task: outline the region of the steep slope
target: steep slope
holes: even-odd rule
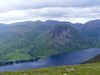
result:
[[[89,60],[83,63],[84,64],[96,63],[98,63],[99,62],[100,64],[100,55],[98,55]]]
[[[77,28],[84,34],[85,34],[90,41],[91,46],[94,47],[100,47],[100,20],[92,20],[94,21],[90,21],[80,26],[80,28]]]
[[[41,55],[43,56],[47,55],[46,56],[50,54],[51,56],[51,54],[55,54],[69,51],[74,50],[86,48],[88,47],[88,42],[86,41],[88,41],[83,35],[82,36],[80,32],[68,25],[56,25],[54,28],[47,32],[43,35],[40,35],[40,36],[36,38],[35,45],[37,45],[33,48],[36,49],[32,52],[36,54],[37,55]],[[42,53],[39,53],[40,52]]]
[[[31,56],[30,51],[32,48],[33,50],[34,44],[34,39],[39,35],[47,31],[48,31],[48,30],[53,28],[53,25],[47,25],[46,23],[38,21],[37,22],[33,22],[29,21],[30,22],[24,22],[16,23],[8,25],[0,26],[0,28],[3,30],[0,30],[0,41],[1,39],[0,44],[0,60],[1,58],[0,62],[12,61],[21,60],[27,60],[35,58],[37,56],[33,56],[33,53]]]
[[[62,22],[49,20],[45,22],[38,21],[34,22],[30,21],[24,22],[20,22],[7,25],[1,25],[0,36],[0,62],[14,61],[25,60],[33,59],[42,56],[47,56],[56,54],[73,50],[76,50],[82,48],[87,48],[87,39],[85,39],[83,35],[74,28],[66,24],[71,24],[68,22]]]
[[[100,36],[100,32],[99,34],[100,30],[100,20],[92,20],[94,21],[90,21],[85,24],[81,29],[85,31],[82,31],[89,36],[96,36],[96,37]]]

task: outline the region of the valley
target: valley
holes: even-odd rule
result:
[[[89,48],[88,40],[82,35],[80,31],[79,31],[73,27],[69,25],[68,26],[69,22],[62,22],[49,20],[45,22],[40,21],[32,22],[33,21],[21,22],[15,23],[7,25],[1,24],[0,27],[1,31],[0,29],[0,59],[1,59],[0,61],[1,63],[5,62],[9,62],[14,61],[12,62],[21,61],[35,59],[41,57],[45,57],[49,56],[66,52],[73,51],[73,50]],[[78,39],[77,37],[78,35]]]

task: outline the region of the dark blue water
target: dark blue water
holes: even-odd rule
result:
[[[65,53],[58,55],[53,56],[43,59],[41,59],[35,62],[29,62],[16,64],[4,66],[0,67],[0,72],[5,71],[10,71],[23,70],[30,69],[39,68],[48,67],[55,66],[70,65],[79,64],[84,62],[100,54],[100,49],[85,49],[87,50],[75,51],[67,53]]]

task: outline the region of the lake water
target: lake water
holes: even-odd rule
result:
[[[87,49],[85,50],[75,51],[67,53],[65,53],[61,54],[52,56],[42,59],[37,60],[39,61],[29,62],[16,64],[8,65],[0,67],[0,72],[6,71],[10,71],[23,70],[31,69],[38,68],[48,67],[55,66],[70,65],[79,64],[84,62],[100,54],[100,49]]]

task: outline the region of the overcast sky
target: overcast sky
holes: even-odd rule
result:
[[[100,19],[100,0],[0,0],[0,23],[8,23],[21,21],[36,20],[44,20],[42,21],[50,19],[56,20],[67,21],[69,21],[74,23],[78,22],[82,22],[83,23],[89,20]]]

